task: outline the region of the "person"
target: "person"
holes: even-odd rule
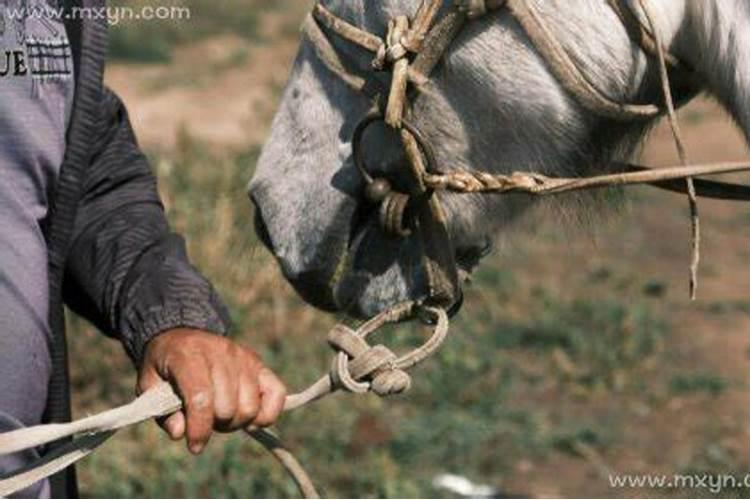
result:
[[[225,339],[229,326],[227,311],[210,283],[190,264],[182,238],[170,231],[150,166],[138,146],[122,101],[102,83],[107,25],[105,0],[63,0],[58,11],[48,8],[42,16],[36,8],[54,6],[55,0],[6,0],[0,4],[0,41],[3,51],[0,63],[0,348],[0,432],[69,419],[63,303],[96,325],[103,333],[118,338],[139,370],[138,391],[144,391],[162,381],[171,382],[182,398],[186,409],[160,422],[172,439],[185,439],[191,452],[200,454],[214,430],[229,431],[250,425],[272,425],[282,410],[286,391],[283,384],[252,350]],[[21,497],[76,496],[75,478],[70,471],[19,493]],[[11,473],[37,458],[42,449],[0,458],[0,476]]]

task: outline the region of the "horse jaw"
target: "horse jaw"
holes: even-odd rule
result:
[[[268,142],[262,154],[249,191],[262,219],[260,226],[285,275],[308,301],[326,309],[347,311],[368,316],[402,300],[420,298],[419,247],[412,241],[392,242],[363,214],[362,181],[352,163],[350,139],[355,126],[368,110],[369,102],[349,89],[317,60],[308,43],[304,41]],[[520,169],[565,177],[603,172],[614,156],[629,156],[647,126],[611,123],[589,115],[561,89],[513,20],[503,11],[471,24],[459,37],[414,105],[414,122],[435,148],[438,166],[507,173]],[[538,5],[560,38],[575,49],[574,54],[599,88],[617,99],[634,100],[642,97],[646,59],[635,50],[624,29],[604,2],[593,6],[587,0],[548,0]],[[525,211],[531,200],[521,196],[441,195],[454,245],[466,256],[466,268],[476,264],[476,257],[493,235]],[[347,2],[346,12],[372,29],[384,26],[386,14],[417,3],[391,0],[378,3]],[[403,167],[383,134],[366,157],[380,160],[379,170],[394,171]],[[360,67],[367,67],[368,61],[362,58]],[[338,42],[341,50],[353,50]]]

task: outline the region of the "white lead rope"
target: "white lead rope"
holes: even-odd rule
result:
[[[42,425],[0,434],[0,456],[47,444],[68,437],[84,434],[99,434],[109,431],[113,431],[151,419],[171,414],[182,408],[182,403],[169,384],[162,383],[142,395],[130,403],[114,409],[70,423]]]
[[[71,423],[42,425],[0,434],[0,455],[7,455],[51,443],[66,438],[81,436],[31,464],[21,471],[17,471],[7,478],[0,478],[0,497],[4,497],[28,487],[62,470],[90,454],[120,429],[149,420],[174,413],[182,407],[182,402],[168,383],[162,383],[145,393],[129,404]]]
[[[86,457],[102,445],[120,429],[174,413],[182,408],[182,402],[169,383],[161,383],[148,391],[129,404],[67,424],[49,424],[26,428],[0,434],[0,456],[10,454],[48,444],[67,438],[74,439],[36,460],[0,479],[0,499],[19,492],[61,471]],[[244,431],[261,444],[285,467],[305,498],[319,498],[318,494],[304,469],[291,452],[285,449],[277,437],[267,430],[250,427]],[[287,400],[286,410],[301,406],[332,392],[329,378],[325,377],[304,392]]]

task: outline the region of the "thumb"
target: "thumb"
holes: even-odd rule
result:
[[[154,363],[145,362],[139,372],[136,390],[137,395],[141,395],[158,384],[163,383],[167,381],[158,371]],[[186,426],[184,413],[180,410],[170,415],[157,419],[157,423],[168,433],[171,439],[178,440],[184,438]]]
[[[138,396],[159,384],[165,382],[164,378],[159,374],[155,366],[146,362],[139,372],[136,390]]]

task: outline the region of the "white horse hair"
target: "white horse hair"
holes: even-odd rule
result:
[[[368,100],[353,92],[318,61],[308,41],[303,41],[278,113],[248,190],[257,208],[256,226],[289,279],[306,300],[321,307],[369,316],[397,302],[418,297],[424,286],[418,240],[389,240],[378,228],[373,214],[363,209],[362,183],[352,163],[350,138],[354,127],[368,109]],[[440,167],[509,172],[522,169],[559,176],[578,176],[604,172],[613,160],[628,160],[654,123],[617,123],[586,112],[563,90],[510,15],[502,10],[473,23],[460,35],[433,76],[428,90],[415,101],[415,122],[435,148]],[[746,0],[650,0],[668,49],[694,68],[708,93],[716,97],[735,119],[750,142],[750,2]],[[605,0],[533,0],[550,26],[591,80],[613,99],[632,102],[658,102],[660,98],[657,65],[634,44]],[[527,196],[443,195],[457,255],[464,268],[473,267],[487,241],[531,204]],[[420,0],[329,0],[324,4],[339,16],[382,36],[388,19],[398,14],[414,14]],[[368,133],[365,146],[370,168],[396,174],[404,163],[394,134],[384,129]],[[362,70],[370,65],[366,53],[333,38],[336,48],[356,58]]]

